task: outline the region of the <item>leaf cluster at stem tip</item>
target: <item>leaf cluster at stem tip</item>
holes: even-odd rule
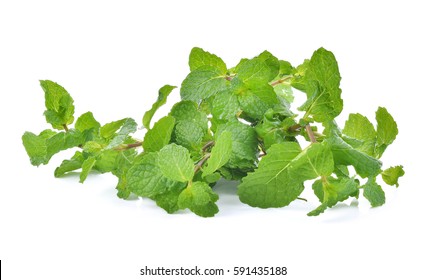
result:
[[[323,47],[317,50],[298,67],[265,51],[251,59],[242,58],[235,67],[228,67],[221,58],[200,48],[194,47],[189,56],[190,72],[180,86],[180,101],[173,105],[168,115],[161,117],[151,125],[157,111],[177,86],[166,85],[159,89],[157,100],[143,116],[142,123],[146,131],[143,141],[133,138],[138,126],[134,119],[126,118],[101,125],[90,111],[74,119],[74,100],[62,86],[49,80],[39,81],[45,95],[45,119],[52,127],[37,134],[25,132],[21,138],[32,165],[47,164],[54,155],[66,149],[75,148],[75,154],[61,163],[55,170],[54,175],[60,177],[79,170],[81,184],[93,170],[102,173],[110,172],[117,177],[117,196],[124,199],[134,196],[152,199],[169,214],[185,209],[203,217],[211,217],[218,213],[218,195],[214,190],[215,185],[221,178],[239,182],[237,193],[241,202],[254,207],[267,208],[287,206],[302,195],[307,180],[314,180],[311,189],[318,198],[317,207],[309,212],[308,216],[315,216],[345,200],[363,195],[374,208],[385,203],[385,194],[381,184],[399,187],[399,178],[405,174],[401,165],[383,169],[380,159],[387,148],[396,138],[399,129],[391,114],[381,106],[376,112],[376,126],[362,114],[351,114],[341,129],[334,120],[343,110],[340,85],[341,78],[335,56]],[[305,93],[305,102],[298,108],[292,108],[294,89]],[[309,144],[302,146],[300,139],[308,140]]]

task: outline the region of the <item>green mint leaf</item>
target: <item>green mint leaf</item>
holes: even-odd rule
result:
[[[69,94],[63,87],[56,83],[49,80],[40,80],[40,84],[42,88],[45,93],[45,104],[46,110],[44,113],[47,122],[51,124],[53,128],[61,130],[67,130],[67,125],[72,124],[74,120],[74,110],[73,99]]]
[[[369,201],[372,207],[377,207],[383,205],[385,202],[385,194],[381,187],[381,186],[376,183],[375,178],[370,178],[367,182],[363,187],[364,191],[363,194],[365,198]]]
[[[135,194],[142,197],[146,197],[153,198],[165,192],[170,189],[180,186],[182,184],[167,178],[166,178],[162,172],[158,162],[158,152],[148,153],[141,155],[139,160],[129,169],[126,175],[127,185],[128,189]]]
[[[265,85],[274,78],[274,72],[266,63],[263,58],[258,57],[248,60],[247,60],[240,65],[237,70],[237,76],[240,81],[249,86],[258,86]]]
[[[289,105],[285,105],[289,108],[291,103],[294,101],[294,97],[292,88],[289,84],[281,83],[273,87],[274,91],[279,99],[280,100],[282,101],[283,98],[284,102]]]
[[[178,205],[178,200],[181,192],[186,188],[185,184],[181,183],[179,183],[168,189],[164,192],[156,195],[152,198],[156,201],[156,204],[170,214],[174,213],[180,209]]]
[[[185,148],[173,143],[166,146],[161,149],[158,155],[158,164],[163,174],[169,179],[181,182],[186,182],[192,180],[194,173],[194,163],[190,156],[189,151]]]
[[[306,74],[308,67],[309,69],[310,60],[306,59],[303,63],[298,66],[292,71],[293,77],[291,80],[291,86],[303,92],[307,92],[307,85],[309,81],[307,79],[305,74]]]
[[[129,118],[127,118],[120,129],[114,137],[106,148],[110,149],[114,148],[123,143],[130,133],[133,133],[137,131],[137,124],[133,119]]]
[[[282,114],[278,113],[271,109],[269,109],[264,116],[262,121],[258,123],[255,127],[256,132],[264,147],[266,151],[274,144],[292,140],[293,138],[293,133],[290,128],[297,125],[297,124],[292,117],[285,117],[282,121]]]
[[[376,152],[378,157],[381,157],[384,152],[389,145],[395,140],[398,133],[398,128],[396,123],[390,113],[388,113],[387,108],[379,107],[376,113],[377,127],[377,143]]]
[[[172,109],[170,115],[175,118],[177,123],[183,121],[189,121],[195,123],[203,129],[205,133],[208,131],[208,119],[206,114],[198,109],[198,107],[196,103],[192,101],[182,101],[175,104]]]
[[[180,91],[181,98],[184,100],[190,100],[196,102],[200,101],[214,95],[219,92],[225,89],[228,82],[226,80],[226,76],[214,67],[208,66],[203,66],[191,72],[182,83]]]
[[[213,101],[213,105],[212,112],[213,117],[218,120],[228,120],[236,117],[236,116],[239,111],[239,104],[238,99],[236,94],[234,94],[230,91],[222,91],[216,95]]]
[[[323,48],[321,48],[315,51],[308,65],[308,67],[305,73],[307,100],[300,108],[301,111],[306,111],[306,115],[312,115],[315,121],[320,122],[328,121],[333,119],[341,113],[343,106],[343,102],[341,98],[341,90],[339,86],[341,78],[340,76],[337,62],[333,54]]]
[[[324,212],[328,208],[335,206],[339,202],[341,202],[347,199],[357,193],[358,189],[358,184],[355,179],[349,178],[341,178],[325,177],[316,181],[313,185],[313,189],[316,195],[319,199],[322,204],[314,210],[308,213],[308,216],[316,216]]]
[[[372,123],[364,116],[360,114],[350,114],[348,120],[346,121],[344,129],[342,131],[344,134],[355,139],[361,140],[362,142],[360,146],[355,148],[373,157],[375,152],[376,136],[376,132]]]
[[[285,142],[283,143],[274,145],[269,149],[268,153],[260,162],[258,169],[244,178],[238,188],[238,194],[242,202],[254,207],[266,208],[273,207],[282,207],[288,205],[300,195],[304,188],[303,181],[313,179],[319,176],[328,176],[332,173],[334,164],[333,165],[332,155],[328,147],[322,144],[316,143],[301,151],[299,144],[292,142]]]
[[[257,161],[258,149],[258,141],[255,129],[249,126],[238,121],[232,121],[218,127],[216,136],[219,137],[221,133],[226,132],[230,132],[232,140],[232,149],[231,153],[230,158],[226,166],[230,168],[250,170],[254,167]]]
[[[279,73],[280,67],[280,63],[278,59],[269,52],[268,51],[264,51],[257,57],[267,65],[269,69],[269,79],[270,81],[277,77]]]
[[[162,118],[156,122],[152,129],[147,132],[144,139],[143,143],[143,147],[146,152],[155,152],[160,150],[166,145],[170,142],[171,137],[175,124],[175,120],[172,116],[167,116]]]
[[[159,89],[159,91],[157,101],[152,105],[151,109],[146,112],[145,113],[143,117],[143,125],[145,128],[150,129],[150,123],[155,113],[161,106],[165,104],[169,95],[176,87],[170,85],[166,85]]]
[[[204,130],[196,123],[189,121],[185,121],[178,122],[175,128],[175,142],[180,145],[192,151],[197,151],[201,149],[202,145],[202,141],[205,135]]]
[[[25,132],[22,138],[23,144],[30,158],[31,164],[38,166],[41,164],[47,164],[53,155],[63,150],[82,145],[85,141],[85,135],[75,130],[69,130],[67,133],[63,132],[57,133],[50,130],[46,130],[41,132],[38,136],[30,132]]]
[[[79,182],[82,183],[85,181],[89,173],[90,173],[96,162],[96,158],[92,157],[87,158],[82,164],[82,170],[80,174],[80,178]]]
[[[83,114],[82,114],[77,120],[75,124],[75,129],[80,131],[81,132],[92,129],[96,132],[98,132],[100,128],[101,125],[100,124],[94,117],[92,113],[93,112],[87,112]]]
[[[284,76],[291,75],[293,73],[294,69],[290,62],[282,60],[279,60],[279,76]]]
[[[395,185],[397,187],[399,186],[398,179],[403,176],[404,176],[405,173],[403,169],[403,166],[394,166],[396,167],[391,167],[385,170],[381,173],[382,178],[386,184],[393,186]]]
[[[380,172],[382,164],[380,161],[362,152],[355,149],[343,140],[341,137],[335,135],[327,139],[326,141],[329,145],[332,151],[335,163],[335,164],[348,166],[349,165],[353,166],[358,174],[363,178],[377,176]]]
[[[199,68],[204,66],[208,66],[216,68],[218,71],[224,75],[227,71],[227,67],[223,60],[215,55],[203,50],[203,49],[198,47],[194,47],[191,51],[189,58],[189,62],[190,70],[193,71]]]
[[[274,107],[279,104],[279,102],[273,88],[267,84],[266,85],[249,89],[243,90],[238,96],[238,100],[241,108],[249,117],[253,119],[258,120],[262,118],[266,111]]]
[[[84,161],[85,160],[83,154],[79,151],[78,150],[70,160],[64,160],[59,167],[56,168],[54,172],[54,176],[58,178],[63,176],[69,172],[77,170],[81,168]]]
[[[128,150],[116,153],[115,157],[112,151],[114,150],[105,150],[101,155],[97,157],[95,169],[103,172],[109,169],[118,179],[118,183],[116,187],[117,192],[117,196],[122,199],[128,199],[132,193],[128,185],[127,174],[128,170],[134,165],[141,156],[138,159],[137,152],[133,150]]]
[[[120,120],[111,122],[104,125],[100,128],[100,135],[105,139],[109,139],[116,135],[115,134],[123,125],[127,120],[127,118],[125,118]]]
[[[178,204],[181,209],[190,209],[194,213],[202,217],[213,217],[219,211],[217,206],[215,203],[218,199],[218,195],[213,192],[211,188],[206,183],[197,181],[199,182],[194,182],[181,192],[178,199]]]
[[[229,160],[231,155],[232,149],[232,137],[231,132],[225,131],[218,136],[215,144],[211,151],[211,157],[207,160],[205,168],[204,167],[202,176],[204,177],[212,174],[221,167],[225,165]]]
[[[22,138],[23,144],[27,153],[30,158],[31,164],[37,166],[41,164],[47,164],[50,158],[47,157],[47,146],[46,141],[51,137],[57,133],[51,130],[43,130],[38,136],[33,133],[29,132],[25,132]]]
[[[302,183],[296,182],[290,182],[288,171],[291,161],[301,153],[301,147],[296,143],[287,142],[273,145],[269,150],[269,154],[262,158],[257,169],[253,173],[249,173],[246,177],[242,179],[242,183],[238,187],[238,194],[241,201],[242,202],[254,207],[266,208],[273,207],[282,207],[287,205],[298,197],[304,189]]]

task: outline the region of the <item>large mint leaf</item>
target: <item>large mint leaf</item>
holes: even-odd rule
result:
[[[161,150],[162,148],[170,142],[171,137],[174,127],[175,123],[175,119],[171,116],[167,116],[162,118],[156,122],[152,129],[147,132],[144,139],[143,143],[143,147],[145,151],[149,152],[153,152]]]
[[[202,176],[204,177],[213,173],[228,162],[230,158],[232,150],[232,136],[230,132],[226,131],[222,133],[217,139],[214,146],[211,151],[211,157],[207,160],[205,168],[204,167]]]
[[[170,85],[166,85],[159,89],[158,97],[156,101],[152,106],[150,110],[146,111],[143,117],[143,126],[148,129],[150,129],[150,123],[155,113],[161,106],[165,104],[169,95],[176,87]]]
[[[335,164],[348,166],[349,165],[353,166],[359,175],[363,178],[372,177],[377,176],[380,172],[382,164],[380,161],[362,152],[355,149],[343,140],[341,137],[334,135],[326,140],[326,142],[330,147],[332,151],[334,158]]]
[[[163,174],[170,179],[181,182],[186,182],[192,180],[194,173],[194,163],[190,156],[189,151],[185,148],[173,143],[166,146],[161,149],[158,155],[158,164]]]
[[[352,138],[359,140],[363,142],[355,148],[371,156],[374,156],[375,152],[376,136],[376,132],[374,127],[372,123],[364,116],[360,114],[350,114],[348,120],[346,121],[344,129],[342,131],[344,134]]]
[[[252,59],[244,61],[237,69],[237,75],[238,79],[242,81],[245,84],[249,86],[261,86],[265,85],[274,78],[274,71],[269,67],[264,58],[257,57]]]
[[[342,178],[324,177],[316,181],[313,185],[313,189],[316,195],[319,199],[322,204],[314,210],[308,213],[309,216],[316,216],[324,212],[328,208],[335,206],[339,202],[343,201],[347,199],[351,196],[357,193],[358,189],[358,185],[357,181],[351,178]]]
[[[215,203],[218,199],[218,195],[214,193],[209,185],[203,182],[196,181],[198,182],[194,182],[181,192],[178,199],[178,204],[181,209],[189,209],[196,214],[203,217],[211,217],[215,215],[219,211],[217,206]]]
[[[175,142],[180,145],[192,151],[197,151],[201,149],[202,145],[202,141],[205,135],[204,130],[196,123],[189,121],[184,120],[177,123],[174,133],[175,133]]]
[[[308,64],[304,79],[306,84],[307,101],[299,109],[306,112],[306,115],[312,115],[315,121],[322,122],[332,120],[341,113],[343,106],[343,102],[341,98],[341,90],[339,87],[341,78],[340,76],[337,62],[333,54],[321,47],[320,49],[316,50]]]
[[[158,152],[148,153],[141,155],[139,160],[129,169],[126,175],[127,185],[129,190],[135,194],[139,196],[153,198],[180,184],[181,184],[165,177],[161,171],[158,162]]]
[[[269,70],[269,79],[270,81],[277,77],[278,73],[279,75],[280,65],[279,60],[269,52],[266,50],[259,55],[258,58],[262,61],[268,66]]]
[[[194,47],[191,51],[189,58],[189,62],[190,70],[193,71],[201,67],[206,66],[213,67],[217,69],[218,71],[224,75],[227,71],[227,67],[223,60],[217,56],[208,52],[203,50],[203,49],[198,47]]]
[[[180,91],[181,97],[184,100],[190,100],[195,102],[199,102],[202,100],[214,95],[219,92],[225,89],[228,82],[226,80],[226,76],[221,72],[215,68],[210,66],[203,66],[191,72],[182,83]]]
[[[196,124],[202,128],[205,133],[207,132],[208,128],[208,119],[206,114],[198,109],[198,107],[196,103],[192,101],[182,101],[175,104],[172,109],[170,115],[175,118],[177,123],[183,121],[188,121]]]
[[[231,91],[227,90],[217,94],[214,99],[213,102],[212,114],[215,119],[220,120],[225,120],[234,119],[239,111],[239,103],[237,95]]]
[[[288,205],[300,195],[304,188],[302,182],[322,176],[328,176],[332,173],[334,166],[331,152],[327,146],[319,143],[313,144],[302,151],[298,143],[292,142],[286,142],[274,145],[268,150],[268,154],[261,160],[258,169],[244,178],[238,188],[238,192],[241,202],[248,204],[251,206],[263,208],[276,207],[282,207]]]
[[[61,130],[67,129],[67,125],[72,124],[74,120],[74,110],[73,99],[69,94],[63,87],[56,83],[49,80],[41,80],[40,84],[45,93],[45,102],[46,110],[44,113],[47,122],[51,124],[53,128]]]

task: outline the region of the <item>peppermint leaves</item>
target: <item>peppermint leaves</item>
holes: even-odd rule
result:
[[[212,217],[219,212],[217,204],[219,196],[213,188],[219,179],[239,181],[237,194],[241,202],[258,208],[272,208],[288,206],[306,191],[313,192],[317,197],[316,208],[312,207],[309,216],[315,216],[350,198],[359,199],[362,195],[374,208],[385,203],[385,188],[382,184],[399,187],[399,179],[405,174],[402,166],[385,167],[380,158],[397,137],[398,126],[386,108],[378,107],[374,123],[361,114],[350,114],[343,127],[339,128],[335,119],[343,109],[340,85],[341,78],[335,55],[323,48],[316,50],[311,57],[295,67],[265,51],[250,59],[244,58],[234,67],[230,67],[216,55],[195,46],[189,56],[190,72],[181,84],[180,91],[181,100],[174,105],[168,114],[152,121],[157,110],[166,103],[169,95],[176,91],[176,86],[166,85],[159,89],[157,99],[141,120],[145,133],[144,139],[135,139],[138,124],[133,118],[126,118],[103,124],[96,120],[92,112],[83,113],[75,120],[74,100],[63,87],[52,81],[40,81],[45,97],[45,119],[51,127],[39,133],[25,132],[21,138],[32,165],[47,164],[51,158],[61,151],[72,148],[76,150],[72,157],[63,161],[55,170],[54,175],[59,178],[71,172],[79,171],[81,184],[94,171],[102,173],[110,172],[117,177],[117,197],[124,199],[135,196],[151,199],[168,213],[174,213],[185,208],[202,217]],[[291,108],[296,89],[305,93],[304,103],[297,109]]]

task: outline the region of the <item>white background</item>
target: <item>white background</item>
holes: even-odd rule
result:
[[[147,279],[138,275],[138,270],[145,266],[191,267],[196,266],[230,269],[234,266],[287,266],[289,274],[284,279],[419,279],[425,279],[423,268],[425,245],[424,238],[423,127],[424,27],[425,23],[421,1],[187,1],[0,1],[0,104],[1,108],[0,255],[3,279]],[[156,98],[157,90],[166,83],[179,86],[188,71],[188,54],[193,46],[199,46],[222,57],[232,67],[242,57],[252,57],[267,49],[279,58],[299,64],[321,46],[333,51],[339,62],[345,108],[338,121],[342,125],[350,112],[359,112],[373,119],[377,106],[385,106],[397,120],[400,134],[383,159],[385,166],[403,164],[406,171],[398,189],[387,187],[387,205],[373,210],[362,197],[358,206],[341,205],[316,218],[307,217],[306,213],[318,205],[313,198],[307,203],[298,201],[283,209],[258,210],[241,204],[235,195],[236,185],[218,186],[220,213],[213,219],[204,219],[187,212],[169,215],[148,200],[123,201],[115,197],[116,178],[106,175],[92,175],[82,186],[75,175],[60,180],[53,177],[54,169],[71,151],[55,156],[50,164],[38,168],[31,166],[20,139],[25,130],[38,132],[48,127],[42,115],[44,108],[43,94],[38,79],[51,79],[63,85],[75,99],[76,116],[89,110],[103,123],[125,117],[132,117],[140,123],[144,112]],[[280,278],[252,276],[245,279],[276,279]],[[239,279],[228,275],[220,278],[210,277],[204,279]],[[172,94],[171,101],[179,99],[177,91]],[[158,114],[165,114],[170,107],[164,107]]]

